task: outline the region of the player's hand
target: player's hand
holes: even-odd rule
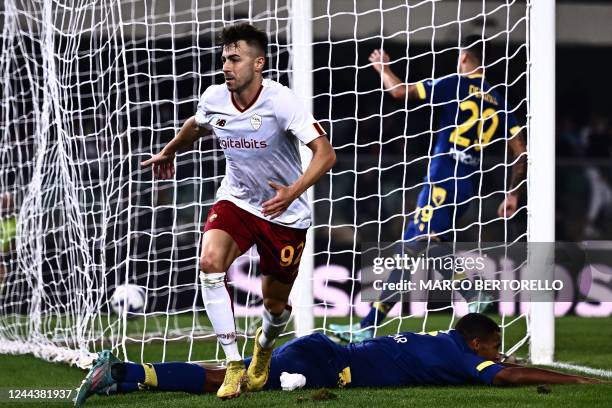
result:
[[[282,214],[297,197],[296,194],[291,187],[284,186],[271,182],[267,183],[276,191],[276,195],[271,199],[263,203],[262,213],[266,216],[269,216],[272,220]]]
[[[388,64],[390,60],[389,55],[382,49],[376,49],[369,55],[369,61],[372,63],[375,70],[380,73],[384,69],[384,64]]]
[[[518,203],[518,198],[516,194],[508,193],[498,208],[498,216],[504,218],[508,218],[514,215],[517,209]]]
[[[173,154],[171,155],[160,152],[149,159],[145,161],[141,162],[141,166],[146,167],[153,165],[153,172],[155,177],[163,180],[170,179],[174,176],[175,172],[174,161],[175,155]]]

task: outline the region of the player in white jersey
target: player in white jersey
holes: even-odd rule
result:
[[[217,201],[207,216],[200,260],[200,275],[205,306],[215,332],[228,361],[224,382],[216,394],[223,399],[238,397],[246,382],[250,391],[260,390],[267,380],[274,341],[284,330],[290,316],[288,298],[299,267],[307,230],[311,222],[311,213],[305,195],[306,190],[335,164],[335,154],[322,128],[287,87],[262,77],[267,46],[267,35],[248,24],[243,23],[224,28],[219,39],[223,47],[222,61],[225,84],[211,86],[202,94],[195,116],[188,119],[174,139],[166,145],[162,151],[143,163],[144,167],[152,164],[156,176],[165,180],[174,176],[174,158],[177,150],[191,144],[204,134],[214,133],[224,151],[226,159],[226,174],[217,193]],[[230,296],[225,286],[226,272],[233,261],[253,245],[257,245],[262,273],[262,292],[264,300],[263,324],[256,335],[252,362],[247,373],[236,343],[236,331]],[[298,148],[300,141],[314,152],[311,162],[303,174]]]

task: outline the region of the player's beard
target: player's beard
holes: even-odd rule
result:
[[[239,81],[235,75],[234,78],[234,84],[233,89],[228,86],[228,89],[232,92],[236,94],[240,94],[241,93],[245,90],[249,88],[255,79],[255,75],[252,71],[250,74],[246,74],[241,78],[245,78],[241,81]]]

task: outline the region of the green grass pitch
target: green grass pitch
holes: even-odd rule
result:
[[[508,388],[497,388],[484,386],[454,387],[427,387],[331,390],[331,400],[313,400],[316,391],[308,390],[289,392],[276,391],[245,395],[236,400],[220,402],[214,395],[195,396],[183,393],[142,392],[110,397],[91,397],[85,406],[94,407],[108,406],[132,408],[143,407],[182,407],[205,406],[242,407],[285,407],[298,405],[303,407],[378,406],[446,407],[486,407],[490,406],[521,407],[537,406],[542,407],[612,407],[612,383],[599,385],[550,386],[550,393],[539,393],[536,386]],[[556,360],[612,371],[612,324],[611,319],[564,317],[556,320]],[[0,355],[0,389],[21,388],[76,388],[86,372],[63,364],[48,363],[30,356],[14,356]],[[0,406],[32,407],[57,406],[70,406],[65,402],[18,402],[5,400],[0,400]],[[169,343],[166,350],[166,360],[181,360],[186,354],[187,343]],[[154,362],[161,356],[162,343],[151,343],[144,348],[145,360]],[[442,315],[431,315],[427,325],[428,330],[448,328],[449,317]],[[200,355],[211,358],[215,345],[210,342],[196,343],[197,349],[196,357]],[[401,330],[420,330],[421,322],[417,319],[407,319],[402,325]],[[508,333],[510,341],[523,333],[521,324],[517,324],[516,329]],[[383,329],[388,332],[395,332],[398,324],[390,324]],[[140,355],[140,346],[131,351],[135,357]],[[519,353],[525,355],[525,348]]]

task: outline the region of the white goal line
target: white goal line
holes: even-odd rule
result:
[[[554,363],[544,365],[550,367],[570,370],[579,372],[585,374],[590,375],[612,379],[612,370],[601,369],[569,363],[559,362],[552,362]]]

